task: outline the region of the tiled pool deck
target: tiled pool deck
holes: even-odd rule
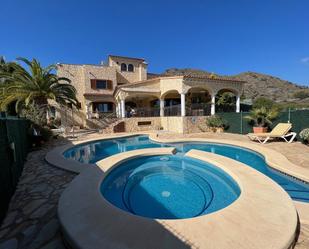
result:
[[[41,150],[30,153],[27,161],[16,192],[11,202],[8,213],[0,229],[0,249],[30,248],[32,249],[41,248],[46,249],[55,248],[59,249],[64,248],[59,229],[59,224],[57,216],[57,206],[58,200],[62,192],[76,175],[76,174],[54,167],[46,163],[44,159],[46,153],[53,147],[70,142],[62,140],[57,140],[46,146]],[[291,161],[299,166],[309,169],[309,147],[298,143],[294,143],[290,144],[278,142],[274,142],[262,146],[276,150],[284,155]],[[299,204],[295,202],[296,206],[300,212],[300,217],[301,223],[299,239],[295,248],[300,249],[309,248],[309,210],[307,206]],[[248,142],[247,137],[238,135],[228,134],[219,134],[205,133],[203,134],[192,134],[185,136],[188,137],[223,139],[229,139]],[[182,137],[182,135],[168,134],[160,134],[161,138],[178,137]],[[103,135],[96,134],[81,138],[82,140],[97,136],[103,137]]]

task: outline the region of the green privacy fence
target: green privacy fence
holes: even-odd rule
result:
[[[28,131],[30,123],[28,120],[15,118],[0,118],[0,201],[0,224],[4,217],[8,207],[9,202],[11,198],[14,193],[18,180],[22,172],[24,162],[26,158],[29,147],[29,140]]]
[[[280,112],[280,113],[277,119],[273,121],[272,127],[281,122],[286,122],[290,121],[292,124],[292,131],[296,132],[299,136],[299,132],[305,128],[309,128],[309,110],[307,109],[305,110],[296,110],[286,111]],[[249,112],[242,112],[240,113],[217,113],[218,115],[227,121],[229,126],[226,132],[242,134],[246,134],[250,132],[252,132],[252,127],[249,123],[247,119],[244,118],[244,116],[249,115]]]

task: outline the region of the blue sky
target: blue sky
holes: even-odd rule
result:
[[[164,0],[118,1],[92,0],[83,1],[63,0],[26,0],[1,1],[0,55],[4,55],[8,61],[20,56],[39,59],[45,65],[58,62],[96,64],[103,60],[110,54],[145,58],[149,64],[149,71],[159,73],[170,67],[202,69],[221,74],[235,74],[246,71],[255,71],[269,74],[301,84],[309,85],[309,0],[303,0],[184,0],[172,1]]]

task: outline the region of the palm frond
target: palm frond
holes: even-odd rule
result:
[[[59,77],[51,71],[57,68],[54,64],[43,68],[35,58],[31,61],[25,58],[19,57],[18,60],[26,64],[28,70],[19,64],[15,63],[12,66],[12,72],[0,70],[0,78],[4,80],[7,83],[0,87],[2,91],[0,101],[0,107],[4,108],[13,102],[18,103],[18,106],[27,106],[31,103],[36,103],[40,105],[45,105],[48,101],[50,99],[54,100],[60,104],[71,103],[77,106],[76,89],[70,84],[70,80],[64,77]]]

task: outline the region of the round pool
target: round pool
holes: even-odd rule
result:
[[[109,172],[103,180],[101,187],[101,193],[109,202],[121,209],[136,215],[150,218],[165,219],[174,219],[191,218],[210,213],[223,208],[229,205],[237,199],[240,194],[240,189],[236,182],[227,174],[219,168],[208,163],[180,155],[166,155],[162,156],[148,156],[132,159],[124,162]]]

